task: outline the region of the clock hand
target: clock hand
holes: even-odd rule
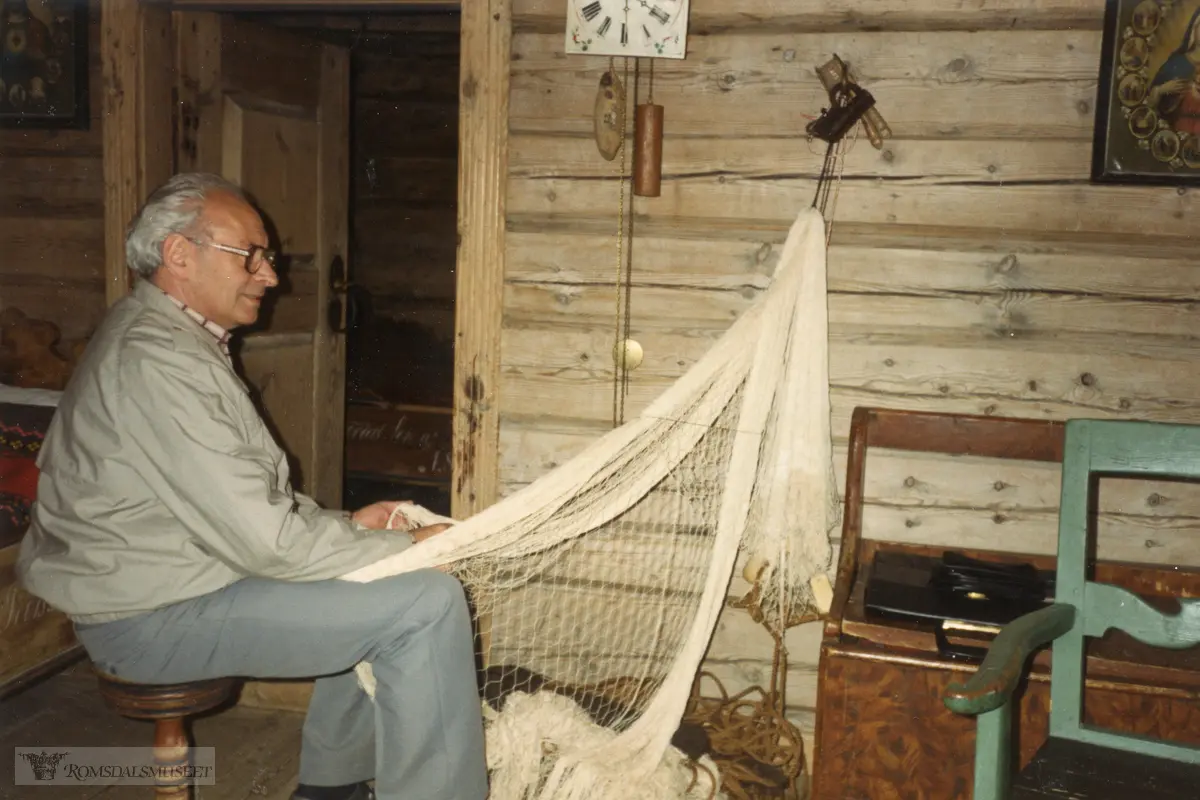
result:
[[[670,20],[670,16],[656,6],[652,6],[648,0],[638,0],[641,6],[649,11],[650,15],[656,19],[661,23],[665,25]],[[646,31],[647,36],[650,36],[649,31]]]

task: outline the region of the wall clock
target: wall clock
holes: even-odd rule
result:
[[[683,59],[686,54],[686,47],[689,0],[567,0],[565,47],[566,53],[601,55],[670,58]]]

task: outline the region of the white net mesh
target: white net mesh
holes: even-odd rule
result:
[[[499,688],[527,691],[543,679],[569,692],[600,724],[620,730],[636,717],[658,689],[682,643],[704,589],[717,524],[712,492],[720,483],[728,461],[729,434],[722,425],[731,415],[727,411],[671,472],[625,512],[575,538],[512,563],[498,563],[489,557],[475,557],[454,568],[472,592],[482,618],[489,665],[484,691],[488,700],[496,699]],[[580,510],[571,502],[559,512],[567,520]],[[586,492],[577,505],[587,506]]]
[[[497,800],[579,798],[710,797],[715,766],[707,761],[708,774],[690,769],[670,744],[729,589],[736,560],[743,550],[756,567],[766,620],[778,630],[813,607],[810,581],[830,568],[829,533],[838,519],[829,422],[824,224],[816,210],[805,210],[790,232],[771,286],[694,367],[637,418],[611,431],[573,459],[512,496],[398,556],[346,576],[347,580],[364,581],[435,565],[460,578],[473,604],[482,663],[480,688],[487,712],[491,796]],[[418,507],[405,506],[400,524],[416,527],[443,519]],[[368,664],[358,668],[368,692],[374,688]]]

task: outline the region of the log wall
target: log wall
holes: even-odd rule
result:
[[[452,406],[458,164],[458,86],[460,39],[459,14],[442,13],[350,17],[370,32],[341,34],[352,53],[352,92],[351,269],[354,282],[369,295],[369,312],[363,314],[349,341],[349,397],[444,407]]]
[[[65,340],[87,336],[105,311],[104,274],[104,201],[102,120],[103,94],[100,54],[99,1],[91,0],[91,23],[89,27],[90,125],[88,130],[30,130],[0,129],[0,309],[14,307],[31,316],[58,323]]]
[[[456,14],[405,17],[412,30],[381,33],[352,49],[353,126],[352,131],[352,258],[355,281],[371,291],[376,312],[389,319],[415,323],[447,343],[453,336],[455,287],[458,114],[459,25]]]
[[[1061,419],[1089,416],[1200,422],[1194,311],[1200,292],[1200,270],[1194,256],[1195,192],[1184,188],[1096,187],[1088,181],[1104,4],[1079,0],[988,0],[967,4],[937,0],[693,1],[688,59],[654,63],[654,98],[666,108],[662,196],[636,199],[631,334],[645,347],[646,362],[632,374],[626,417],[635,414],[687,369],[765,287],[790,223],[812,200],[824,150],[804,138],[804,126],[827,102],[813,69],[835,52],[848,61],[894,130],[881,152],[861,137],[849,153],[836,196],[828,267],[833,424],[839,480],[843,482],[850,411],[860,405]],[[593,97],[608,58],[562,55],[563,9],[559,0],[514,0],[499,479],[508,494],[563,462],[612,427],[618,166],[600,158],[592,139]],[[873,461],[868,473],[865,537],[1052,553],[1058,476],[1044,467],[887,455]],[[1197,563],[1200,496],[1184,489],[1124,483],[1102,489],[1101,555],[1139,560]],[[732,692],[770,676],[770,639],[740,612],[725,611],[708,662]],[[790,632],[789,717],[805,731],[810,756],[819,630],[805,625]]]

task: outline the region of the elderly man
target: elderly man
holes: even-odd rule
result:
[[[228,357],[229,330],[255,322],[264,294],[278,282],[263,222],[238,187],[210,174],[177,175],[154,193],[128,230],[127,261],[137,278],[133,292],[112,306],[64,392],[40,457],[41,474],[33,520],[21,548],[18,570],[26,589],[72,617],[80,640],[98,667],[123,679],[151,683],[183,682],[222,676],[269,678],[318,677],[303,732],[298,800],[367,800],[372,777],[379,798],[471,800],[487,796],[482,724],[468,608],[459,582],[441,571],[425,570],[364,584],[335,580],[341,575],[411,546],[443,529],[435,526],[411,535],[383,530],[394,503],[375,504],[351,514],[323,508],[291,488],[285,455],[266,429]],[[378,684],[374,702],[359,688],[353,665],[369,661]]]

